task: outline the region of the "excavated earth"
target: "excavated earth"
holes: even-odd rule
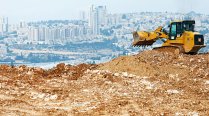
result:
[[[145,51],[133,56],[123,56],[106,63],[96,65],[82,64],[75,66],[60,64],[53,68],[48,70],[46,70],[39,68],[33,68],[24,66],[12,67],[5,65],[0,65],[0,115],[29,115],[27,116],[36,115],[76,115],[80,116],[87,115],[125,115],[129,116],[147,115],[175,115],[179,116],[183,115],[196,116],[204,116],[209,115],[209,53],[196,55],[187,55],[183,54],[177,55],[167,52],[161,52],[152,50],[154,51]]]

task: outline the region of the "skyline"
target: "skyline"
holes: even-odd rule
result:
[[[118,1],[104,0],[106,1],[96,0],[88,0],[84,1],[78,0],[59,0],[54,1],[46,0],[17,0],[19,1],[8,0],[6,1],[0,0],[1,5],[0,16],[4,16],[9,17],[9,22],[12,23],[16,23],[23,20],[24,21],[50,20],[56,20],[79,19],[79,15],[80,11],[90,12],[89,11],[91,5],[100,6],[107,6],[108,13],[123,13],[146,12],[175,12],[186,13],[192,11],[196,11],[194,12],[205,14],[209,14],[209,11],[204,9],[207,9],[207,4],[209,4],[209,1],[204,0],[204,1],[199,2],[195,0],[170,0],[169,2],[166,0],[160,0],[156,1],[150,0],[126,0],[120,1],[120,4]]]

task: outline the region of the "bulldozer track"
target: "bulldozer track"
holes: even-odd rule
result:
[[[154,48],[152,49],[160,52],[168,52],[173,53],[177,55],[183,53],[184,53],[183,50],[184,49],[180,46],[162,46],[164,47],[160,47]]]

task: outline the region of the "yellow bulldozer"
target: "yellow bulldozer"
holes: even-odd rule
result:
[[[193,54],[197,54],[200,49],[204,47],[205,47],[204,42],[204,36],[198,32],[195,32],[194,27],[195,29],[195,21],[193,20],[185,20],[181,21],[174,21],[170,23],[171,24],[166,27],[168,28],[163,28],[162,26],[158,27],[155,31],[151,32],[141,31],[137,31],[133,32],[133,36],[134,40],[132,44],[134,46],[150,46],[158,40],[160,39],[161,40],[164,42],[161,47],[155,48],[154,49],[162,51],[166,50],[172,52],[179,54],[180,53]]]

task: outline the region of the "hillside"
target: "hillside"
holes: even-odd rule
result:
[[[145,51],[133,56],[123,56],[106,63],[96,65],[82,64],[75,66],[60,64],[53,68],[48,70],[46,70],[39,68],[32,68],[24,66],[12,67],[5,65],[0,65],[0,115],[137,115],[195,115],[209,115],[209,53],[196,55],[186,55],[182,54],[178,55],[174,55],[168,52],[149,51]]]

